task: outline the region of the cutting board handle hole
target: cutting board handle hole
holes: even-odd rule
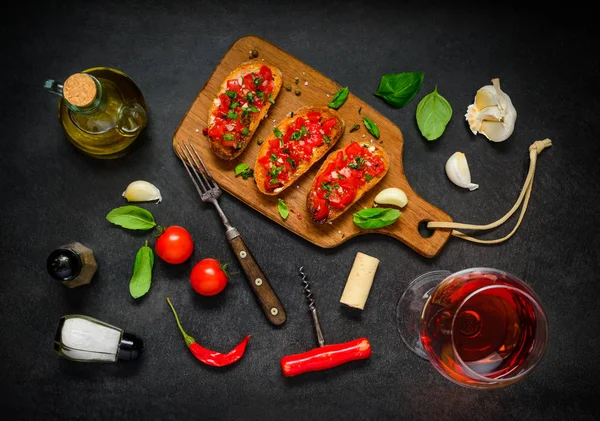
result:
[[[428,222],[431,222],[428,220],[422,220],[418,225],[418,231],[420,235],[424,238],[428,238],[430,237],[434,234],[435,230],[432,229],[427,227]]]

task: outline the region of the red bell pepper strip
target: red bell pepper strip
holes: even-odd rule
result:
[[[245,351],[247,343],[250,339],[250,335],[246,336],[244,340],[229,352],[226,355],[203,347],[196,342],[194,338],[190,336],[183,330],[176,312],[168,297],[167,296],[167,301],[171,308],[175,316],[177,324],[191,353],[199,360],[208,365],[218,367],[226,366],[234,363],[242,357]]]
[[[371,354],[371,348],[370,343],[367,338],[360,338],[346,343],[326,345],[303,353],[286,356],[280,359],[281,366],[284,376],[289,377],[294,376],[308,372],[322,370],[338,366],[347,362],[369,358]]]

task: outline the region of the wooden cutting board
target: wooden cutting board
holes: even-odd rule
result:
[[[236,41],[222,59],[183,118],[173,137],[173,145],[176,152],[179,141],[190,141],[201,155],[214,178],[223,189],[252,208],[294,233],[319,246],[326,248],[335,247],[356,236],[367,233],[380,233],[400,240],[423,256],[432,257],[438,253],[450,237],[450,230],[437,229],[427,239],[419,233],[418,224],[428,221],[453,221],[448,215],[423,199],[410,187],[404,173],[402,164],[403,136],[399,128],[360,99],[351,93],[343,106],[338,110],[346,124],[346,132],[333,149],[345,148],[351,141],[368,141],[372,139],[385,149],[390,159],[390,168],[383,180],[331,224],[313,224],[306,210],[306,197],[314,177],[323,160],[317,163],[295,183],[278,196],[268,196],[261,194],[252,178],[245,180],[233,173],[237,164],[248,163],[252,169],[260,147],[257,143],[258,138],[266,139],[276,125],[284,119],[287,114],[305,105],[327,105],[342,87],[301,61],[263,39],[249,35]],[[234,161],[222,161],[211,153],[208,137],[203,134],[203,129],[207,126],[208,110],[223,81],[236,66],[248,60],[250,51],[256,49],[260,55],[252,60],[267,62],[282,70],[284,87],[289,82],[292,86],[291,92],[283,88],[245,151]],[[374,230],[363,230],[353,223],[352,214],[365,207],[372,207],[377,193],[388,187],[398,187],[408,195],[408,205],[401,209],[402,215],[393,225]],[[380,140],[375,139],[365,128],[361,116],[366,116],[376,123],[381,133]],[[282,219],[277,210],[278,197],[284,200],[292,211],[286,220]],[[348,130],[356,123],[360,124],[360,129],[352,133]],[[297,86],[302,91],[298,96],[294,91]],[[295,84],[295,77],[299,77],[299,85]]]

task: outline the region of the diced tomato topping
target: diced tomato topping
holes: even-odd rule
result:
[[[331,133],[332,129],[335,125],[337,120],[336,118],[329,118],[322,123],[323,130],[325,134],[325,135],[329,136]]]
[[[259,71],[259,75],[262,79],[267,81],[271,81],[272,79],[273,78],[271,69],[268,66],[262,65]]]
[[[320,119],[321,115],[321,113],[317,111],[312,111],[307,113],[307,119],[312,122],[314,123],[318,123]]]
[[[238,93],[240,92],[242,88],[238,81],[239,80],[228,80],[227,83],[227,90],[232,91]]]
[[[298,166],[304,162],[308,162],[312,160],[315,149],[324,143],[323,132],[325,131],[323,124],[331,118],[323,121],[322,112],[312,111],[303,116],[299,116],[292,120],[285,128],[279,127],[281,134],[281,140],[273,134],[268,140],[268,150],[265,156],[261,157],[258,162],[265,171],[267,175],[264,186],[267,191],[280,187],[288,181],[293,178]],[[324,193],[319,193],[320,198],[324,200]],[[337,118],[333,118],[334,125]]]
[[[373,178],[385,171],[384,161],[381,157],[372,153],[368,148],[354,142],[336,154],[335,158],[315,180],[313,185],[314,193],[314,203],[319,204],[320,208],[314,212],[319,214],[319,220],[315,217],[317,221],[325,219],[329,214],[330,209],[343,209],[350,205],[355,199],[359,188],[367,183]],[[323,209],[323,205],[321,201],[325,201],[327,212]]]
[[[294,125],[294,129],[299,131],[306,122],[304,118],[300,117],[299,117],[295,120]]]
[[[314,210],[313,220],[319,221],[325,219],[329,213],[329,209],[327,206],[326,200],[317,196],[315,191],[312,196],[315,212]]]
[[[254,91],[255,87],[254,82],[254,80],[251,73],[247,73],[249,74],[244,75],[243,80],[243,84],[245,88]]]

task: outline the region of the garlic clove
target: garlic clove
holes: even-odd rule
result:
[[[471,183],[471,177],[469,168],[465,154],[461,152],[455,152],[447,161],[445,167],[446,173],[449,179],[456,185],[463,188],[467,188],[472,191],[478,188],[478,184]]]
[[[160,192],[158,188],[153,184],[143,180],[138,180],[129,184],[126,189],[123,193],[122,196],[127,199],[128,202],[144,202],[157,200],[157,204],[162,201],[162,197]]]
[[[517,115],[516,111],[509,96],[500,89],[500,80],[496,78],[491,80],[493,85],[487,85],[478,90],[475,96],[474,103],[468,106],[465,117],[473,134],[482,133],[489,141],[500,142],[505,140],[513,133]],[[492,122],[500,124],[486,124],[486,122]]]
[[[401,190],[397,188],[386,188],[377,194],[374,200],[377,204],[385,204],[394,205],[399,207],[403,207],[407,205],[408,199],[405,193]]]

